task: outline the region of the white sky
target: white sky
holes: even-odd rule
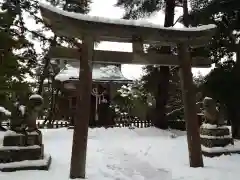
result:
[[[116,0],[104,0],[104,6],[102,1],[97,0],[93,0],[93,2],[91,6],[91,11],[89,15],[99,16],[103,17],[114,18],[120,18],[124,15],[124,10],[118,7],[113,7],[116,2]],[[131,53],[132,49],[131,44],[127,43],[120,43],[104,42],[100,44],[98,48],[100,49],[107,50],[112,49],[110,50],[126,51],[130,51]],[[141,77],[142,73],[142,66],[140,65],[123,65],[122,71],[124,75],[128,78],[137,78]],[[157,24],[163,25],[164,23],[164,14],[163,12],[154,13],[151,17],[147,18],[150,22]],[[192,68],[193,75],[198,75],[198,73],[205,75],[212,69],[209,68]],[[178,17],[182,15],[182,8],[176,8],[175,13],[175,19],[176,21]],[[179,28],[184,26],[183,25],[178,23],[174,26]]]
[[[93,2],[91,5],[91,10],[89,14],[90,15],[102,17],[113,18],[115,19],[122,18],[123,14],[124,14],[124,10],[118,7],[115,7],[116,0],[104,0],[104,2],[99,0],[93,0]],[[130,52],[132,51],[132,47],[130,43],[105,42],[101,42],[98,46],[97,49],[106,50],[125,51]],[[122,67],[122,71],[123,75],[127,78],[133,79],[137,79],[141,77],[142,73],[142,65],[123,65]],[[146,19],[152,23],[162,25],[164,24],[164,14],[163,12],[159,12],[154,14],[150,17]],[[193,75],[198,75],[198,73],[202,73],[200,74],[205,75],[210,71],[210,68],[192,68]],[[175,21],[182,13],[182,8],[176,8],[175,13]],[[28,24],[34,28],[34,22],[28,19]],[[178,23],[174,26],[179,28],[184,26]],[[39,42],[38,44],[36,44],[37,49],[40,48]],[[41,0],[39,1],[43,1],[45,0]]]

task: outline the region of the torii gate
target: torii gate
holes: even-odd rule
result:
[[[94,41],[101,41],[126,42],[132,43],[133,53],[125,54],[128,58],[120,60],[119,59],[114,62],[123,63],[151,64],[172,65],[176,65],[180,67],[180,73],[186,125],[190,165],[192,167],[199,167],[203,166],[203,162],[202,158],[198,123],[196,111],[196,102],[191,69],[192,64],[196,66],[209,66],[212,62],[196,57],[193,62],[188,47],[198,47],[206,45],[214,34],[216,27],[215,25],[209,25],[196,28],[186,28],[182,29],[166,28],[152,24],[140,23],[139,21],[121,20],[115,20],[104,18],[93,17],[86,15],[72,13],[60,10],[52,6],[40,4],[41,13],[45,23],[59,36],[63,36],[73,38],[78,38],[82,40],[81,51],[79,55],[81,67],[79,72],[80,80],[80,85],[79,90],[80,96],[79,107],[81,111],[78,116],[79,118],[74,128],[71,163],[70,178],[85,178],[86,153],[88,130],[88,125],[90,110],[90,100],[92,79],[91,66],[93,61],[98,61],[107,63],[103,54],[117,58],[120,52],[113,52],[111,56],[110,53],[105,51],[101,52],[94,51]],[[143,44],[153,44],[163,46],[178,47],[178,56],[157,54],[144,53],[143,48]]]

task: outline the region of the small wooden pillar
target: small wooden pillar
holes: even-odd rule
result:
[[[188,143],[189,155],[190,167],[203,167],[203,162],[201,148],[200,142],[199,125],[197,114],[196,105],[196,97],[193,84],[193,78],[191,70],[191,59],[189,49],[187,45],[188,44],[179,44],[178,47],[178,55],[180,63],[180,74],[181,82],[182,94],[184,106],[184,115],[186,123],[187,139]]]
[[[81,178],[85,178],[86,160],[87,143],[88,135],[88,130],[90,114],[90,106],[92,83],[92,61],[94,46],[94,42],[91,36],[86,36],[82,38],[81,54],[80,63],[80,70],[79,74],[80,80],[80,86],[78,87],[80,96],[79,96],[77,108],[77,118],[75,122],[73,137],[72,150],[71,162],[70,173],[70,179]]]

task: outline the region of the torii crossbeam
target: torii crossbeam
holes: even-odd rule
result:
[[[104,18],[95,17],[63,11],[55,7],[44,4],[40,4],[41,13],[43,17],[45,24],[49,26],[58,36],[64,36],[72,38],[78,38],[82,40],[81,51],[79,54],[81,68],[79,73],[80,77],[80,84],[79,91],[80,95],[78,120],[75,124],[74,131],[71,163],[70,178],[85,178],[86,150],[87,145],[88,127],[90,108],[90,97],[92,77],[91,66],[95,56],[94,51],[94,42],[99,41],[104,41],[125,42],[132,43],[133,50],[133,54],[138,55],[143,52],[143,44],[178,47],[178,61],[170,65],[180,65],[181,81],[185,115],[190,162],[190,167],[197,167],[201,166],[202,156],[201,152],[199,130],[196,109],[196,104],[195,94],[193,86],[193,79],[191,71],[191,67],[192,63],[189,47],[197,47],[207,45],[212,36],[214,35],[216,27],[215,25],[208,25],[195,28],[186,28],[180,29],[170,28],[166,28],[148,23],[144,22],[125,20],[115,20]],[[144,64],[150,64],[146,60]],[[129,64],[132,63],[131,58]]]
[[[180,64],[178,58],[178,56],[173,54],[162,54],[154,52],[148,53],[140,53],[142,52],[134,53],[130,52],[110,51],[98,50],[94,50],[94,56],[92,60],[94,63],[98,63],[121,64],[146,64],[151,65],[172,66],[179,66]],[[79,59],[79,49],[75,48],[59,47],[52,47],[49,51],[49,58],[54,59],[61,59],[70,60],[68,61]],[[197,56],[193,57],[191,63],[192,67],[201,68],[206,68],[211,67],[211,60],[205,57]]]

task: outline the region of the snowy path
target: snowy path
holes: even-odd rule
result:
[[[107,177],[111,177],[111,179],[116,179],[116,180],[120,179],[139,180],[146,180],[144,179],[151,180],[159,180],[159,178],[164,179],[162,180],[167,180],[171,179],[171,173],[165,170],[161,169],[157,169],[145,161],[142,161],[133,154],[117,149],[119,150],[115,150],[115,153],[110,155],[110,153],[106,154],[106,159],[107,157],[109,162],[106,165],[107,171],[111,170],[113,172],[114,176],[114,177],[106,172],[101,172]],[[118,161],[115,160],[117,159]]]
[[[163,131],[152,128],[142,129],[136,129],[130,130],[126,128],[115,128],[107,130],[101,129],[91,129],[89,133],[87,163],[87,180],[164,180],[167,178],[173,180],[238,180],[240,176],[240,155],[224,156],[217,158],[204,158],[205,168],[189,168],[187,147],[185,134],[177,132],[177,137],[173,138],[172,133],[168,131]],[[0,180],[43,180],[68,180],[70,159],[71,155],[72,139],[72,130],[63,129],[43,130],[45,147],[45,151],[51,154],[53,160],[52,165],[49,171],[21,171],[13,173],[0,173]]]

